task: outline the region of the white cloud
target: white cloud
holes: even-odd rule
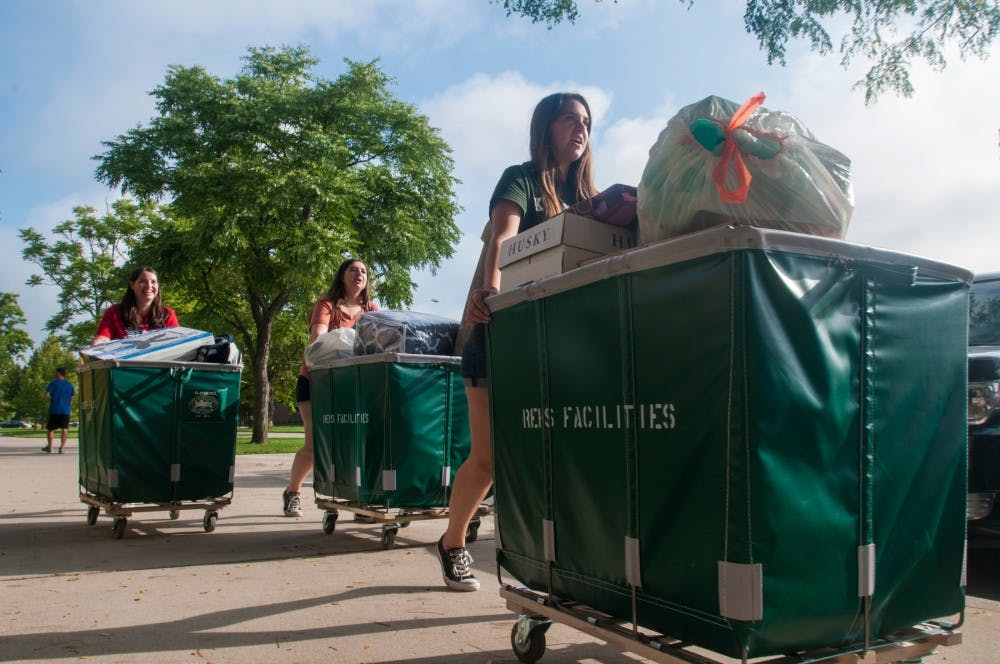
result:
[[[176,46],[176,40],[188,41],[200,52],[204,52],[206,39],[241,47],[248,43],[293,44],[306,41],[330,46],[363,35],[367,46],[379,53],[422,52],[446,48],[463,36],[480,28],[481,19],[474,5],[443,0],[409,0],[401,12],[400,3],[392,0],[370,0],[360,3],[299,0],[292,2],[275,2],[271,0],[174,0],[170,2],[132,2],[121,0],[116,5],[115,22],[128,26],[143,25],[149,28],[138,38],[157,41]]]
[[[649,151],[670,117],[662,114],[656,114],[652,117],[640,118],[628,118],[619,120],[609,127],[601,136],[595,150],[595,166],[597,184],[600,189],[615,183],[638,185],[647,160]]]
[[[946,261],[978,270],[996,269],[1000,263],[991,247],[996,219],[995,197],[1000,190],[1000,150],[997,145],[998,120],[995,109],[1000,105],[1000,86],[985,83],[1000,80],[1000,59],[963,61],[953,57],[944,73],[920,65],[913,70],[915,93],[909,100],[884,95],[875,106],[865,108],[861,91],[846,93],[851,83],[861,76],[857,69],[847,72],[831,66],[829,60],[812,56],[791,71],[794,80],[788,100],[776,100],[775,105],[798,115],[820,139],[851,157],[856,207],[847,239]]]

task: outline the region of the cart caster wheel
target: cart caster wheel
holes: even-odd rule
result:
[[[180,511],[178,510],[170,510],[168,513],[170,521],[171,520],[176,520],[178,519],[180,515]]]
[[[96,506],[90,505],[87,511],[86,524],[91,526],[95,525],[97,521],[100,509]]]
[[[519,661],[525,664],[532,664],[542,657],[546,648],[545,634],[551,623],[548,619],[528,616],[521,616],[514,625],[511,632],[511,646]]]
[[[383,529],[381,537],[381,542],[383,549],[389,549],[394,545],[398,527],[394,526],[388,526]]]
[[[334,511],[328,511],[324,513],[323,520],[323,530],[325,534],[330,535],[335,531],[337,519],[338,519],[338,512]]]
[[[468,526],[465,538],[467,542],[473,542],[477,540],[478,536],[478,531],[481,524],[479,517],[473,517]]]
[[[214,531],[216,527],[216,523],[218,518],[218,513],[213,511],[207,511],[203,519],[203,528],[206,533],[209,533]]]
[[[400,528],[406,528],[411,524],[411,520],[404,520],[395,523]],[[401,510],[397,513],[397,517],[405,517],[411,514],[409,511]]]
[[[123,539],[127,525],[127,517],[119,516],[114,519],[112,528],[114,537],[117,539]]]

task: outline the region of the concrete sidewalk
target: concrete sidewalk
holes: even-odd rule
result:
[[[355,523],[343,512],[333,535],[323,534],[322,512],[313,505],[309,488],[303,519],[281,517],[280,493],[287,479],[292,455],[250,455],[237,457],[236,489],[232,505],[221,512],[215,533],[202,532],[202,510],[183,511],[175,522],[162,512],[134,514],[123,539],[113,539],[110,518],[102,515],[95,526],[87,527],[77,488],[77,446],[73,440],[64,455],[45,455],[38,450],[45,441],[0,437],[0,612],[0,661],[52,661],[84,659],[100,662],[416,662],[517,663],[508,643],[515,616],[498,596],[492,517],[484,518],[478,540],[470,547],[483,588],[474,594],[445,591],[432,546],[445,526],[441,520],[418,522],[399,530],[394,548],[382,550],[379,526]],[[925,662],[996,663],[1000,639],[1000,603],[970,597],[963,645],[944,649]],[[547,635],[545,662],[631,663],[643,660],[562,625],[554,625]]]

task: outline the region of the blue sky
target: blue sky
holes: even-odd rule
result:
[[[222,78],[234,75],[248,46],[305,44],[321,61],[316,73],[331,79],[343,71],[343,59],[379,60],[384,71],[396,79],[394,92],[426,113],[453,148],[463,241],[437,275],[419,273],[415,309],[458,318],[478,254],[489,193],[503,167],[527,159],[527,125],[534,103],[553,89],[578,89],[589,98],[594,112],[593,144],[598,187],[638,181],[655,138],[679,108],[713,93],[739,102],[763,89],[767,108],[793,113],[821,140],[851,157],[855,207],[847,240],[937,259],[979,271],[1000,269],[996,254],[1000,184],[1000,58],[962,60],[953,54],[944,73],[915,68],[916,95],[908,100],[887,96],[870,108],[851,86],[863,73],[860,65],[845,72],[836,56],[819,57],[801,43],[790,48],[787,67],[768,66],[754,39],[743,31],[743,2],[699,0],[690,10],[670,0],[581,1],[578,24],[546,29],[519,18],[505,18],[502,7],[484,0],[376,0],[363,2],[232,0],[0,0],[0,223],[0,290],[18,292],[32,338],[41,341],[44,323],[57,307],[55,289],[23,285],[35,267],[22,261],[17,229],[30,226],[45,233],[83,203],[101,211],[119,195],[94,182],[92,157],[105,141],[154,116],[149,91],[162,81],[168,65],[200,65]]]

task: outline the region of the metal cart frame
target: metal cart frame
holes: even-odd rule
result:
[[[630,652],[662,664],[723,664],[719,656],[705,649],[692,650],[693,646],[667,636],[641,632],[636,624],[619,620],[581,604],[557,598],[505,583],[500,579],[500,595],[509,610],[519,614],[511,633],[511,646],[519,661],[528,664],[538,661],[545,653],[545,633],[553,623],[563,624]],[[937,648],[957,645],[962,642],[960,628],[964,620],[964,610],[956,624],[934,621],[921,624],[869,643],[756,660],[760,664],[883,664],[917,659],[930,654]],[[749,661],[745,653],[741,661],[745,664]]]
[[[381,544],[384,549],[390,549],[394,544],[398,529],[408,527],[412,521],[419,521],[448,518],[449,512],[448,507],[406,508],[391,508],[341,499],[316,496],[315,500],[317,507],[325,511],[323,518],[323,531],[328,535],[334,532],[340,511],[349,512],[373,523],[381,525]],[[471,542],[477,539],[482,516],[492,514],[492,508],[486,505],[481,505],[471,520],[466,533],[466,541]]]
[[[123,538],[127,525],[127,518],[135,513],[167,511],[170,520],[178,519],[181,511],[200,509],[205,510],[202,525],[205,532],[214,532],[219,511],[231,503],[232,497],[230,496],[201,501],[146,503],[123,503],[105,500],[91,493],[81,490],[80,501],[89,505],[87,512],[86,521],[88,525],[95,525],[101,511],[113,517],[112,532],[116,539]]]

